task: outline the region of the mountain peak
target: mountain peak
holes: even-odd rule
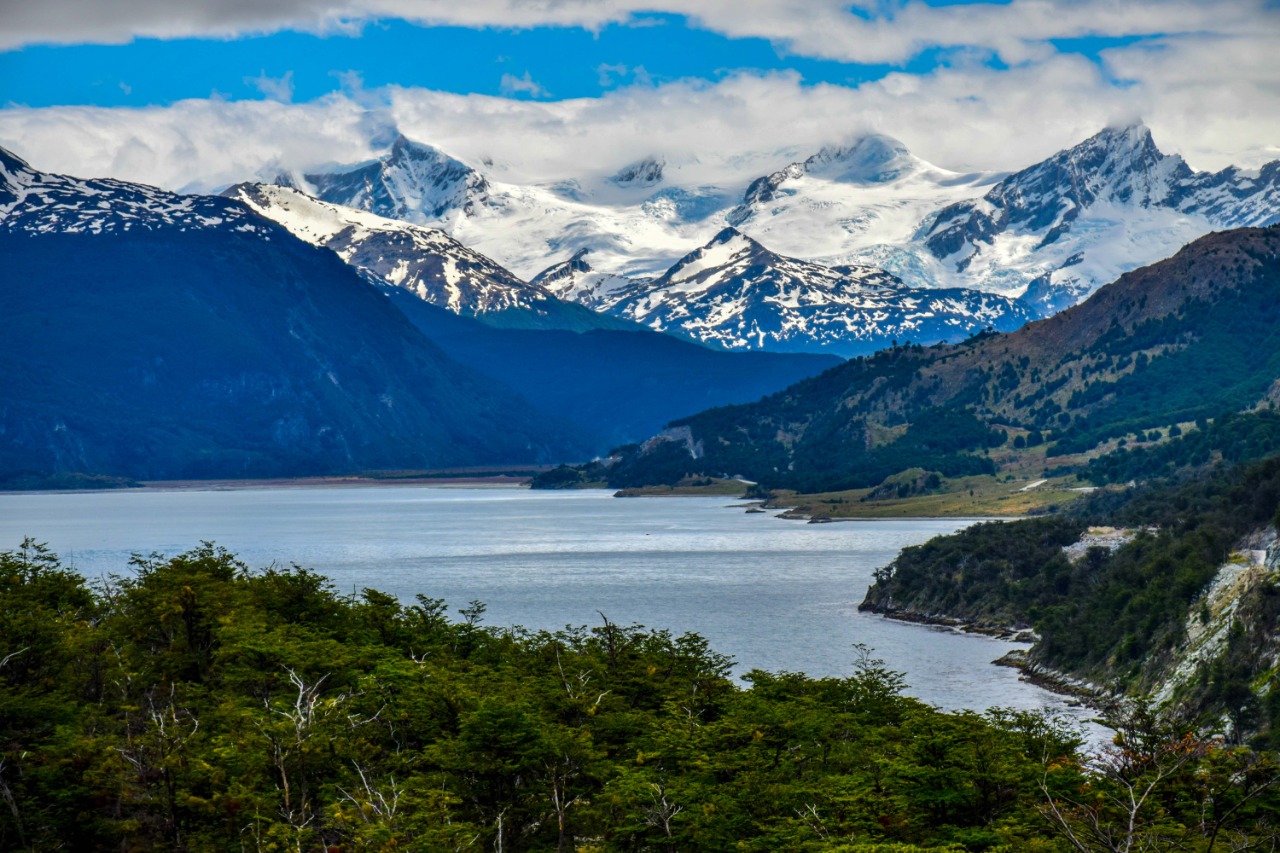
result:
[[[1133,117],[1128,119],[1109,122],[1098,135],[1109,134],[1118,134],[1143,133],[1150,135],[1149,129],[1141,117]]]
[[[805,173],[822,175],[839,181],[863,183],[885,183],[896,179],[919,168],[920,162],[900,140],[883,134],[870,133],[840,145],[826,146],[802,163]]]
[[[20,170],[29,170],[30,166],[26,161],[4,147],[0,146],[0,167],[4,172],[11,173]]]
[[[1139,121],[1126,124],[1110,124],[1077,145],[1060,153],[1061,158],[1089,163],[1092,167],[1102,167],[1102,159],[1125,165],[1130,168],[1149,169],[1171,156],[1161,151],[1147,126]]]
[[[406,163],[423,161],[453,163],[458,161],[435,146],[410,139],[402,134],[398,134],[391,146],[390,152],[383,161],[389,163]]]
[[[625,166],[609,180],[620,187],[650,187],[662,182],[664,175],[665,162],[663,158],[651,156]]]
[[[373,162],[328,173],[308,174],[304,176],[321,200],[419,224],[429,224],[456,214],[471,215],[486,201],[489,187],[485,178],[470,166],[431,145],[412,140],[398,133],[388,154]]]
[[[725,243],[737,238],[742,238],[751,242],[755,242],[741,232],[736,228],[730,225],[725,227],[714,236],[706,245],[716,245]]]

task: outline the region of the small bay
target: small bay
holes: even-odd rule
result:
[[[86,577],[128,572],[131,553],[176,555],[209,540],[228,549],[253,568],[294,563],[327,575],[343,593],[370,587],[410,600],[417,594],[446,599],[454,612],[474,599],[486,603],[485,624],[549,630],[611,621],[702,634],[715,649],[736,659],[739,676],[752,669],[801,671],[813,676],[847,676],[857,642],[906,675],[909,694],[944,709],[1003,707],[1067,709],[1063,699],[1019,680],[1015,671],[990,664],[1015,644],[894,621],[856,611],[876,569],[889,563],[901,548],[960,529],[969,521],[953,519],[884,520],[812,525],[747,512],[727,498],[616,499],[604,491],[538,492],[513,488],[386,487],[276,488],[0,495],[0,549],[13,549],[28,535],[45,543]]]

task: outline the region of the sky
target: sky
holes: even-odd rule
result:
[[[1196,168],[1255,167],[1280,156],[1280,2],[1272,0],[1021,0],[982,3],[941,0],[338,0],[0,0],[0,144],[46,170],[147,181],[176,189],[210,189],[275,170],[354,162],[378,155],[398,131],[472,162],[490,161],[515,180],[553,180],[612,170],[653,154],[722,171],[757,169],[872,130],[896,136],[924,159],[955,171],[1020,169],[1115,122],[1146,121],[1162,149],[1182,154]]]

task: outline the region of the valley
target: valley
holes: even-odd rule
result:
[[[146,853],[1276,853],[1280,847],[1280,9],[1276,1],[944,0],[681,2],[45,0],[0,6],[0,851]]]

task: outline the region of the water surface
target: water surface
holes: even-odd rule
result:
[[[371,587],[411,600],[416,593],[447,600],[455,610],[477,599],[487,604],[487,624],[554,630],[569,625],[600,625],[602,613],[614,622],[699,632],[718,650],[735,658],[739,675],[754,668],[834,676],[849,674],[854,643],[866,644],[891,667],[906,674],[910,694],[945,709],[1065,707],[1062,699],[1018,680],[1016,671],[989,664],[1014,645],[991,639],[896,622],[856,611],[876,569],[889,563],[901,548],[965,526],[961,520],[881,520],[813,525],[750,513],[726,498],[615,499],[603,491],[543,492],[514,489],[404,487],[283,488],[0,495],[0,549],[11,549],[26,535],[48,543],[69,564],[90,577],[127,571],[131,553],[180,553],[208,540],[230,549],[252,567],[296,563],[328,575],[343,592]]]

